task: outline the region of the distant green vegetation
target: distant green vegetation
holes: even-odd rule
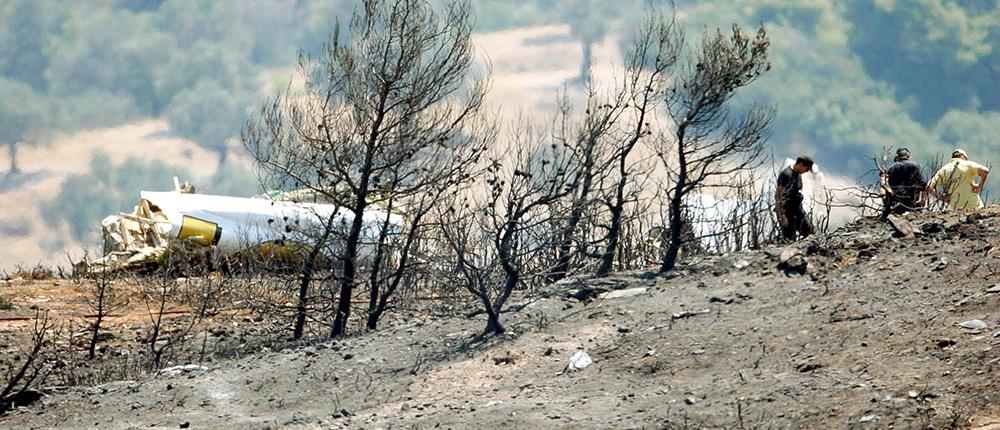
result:
[[[120,212],[130,212],[139,199],[140,191],[147,190],[152,191],[173,189],[172,177],[191,178],[189,169],[155,160],[147,161],[131,157],[120,164],[115,165],[107,154],[99,152],[92,156],[87,173],[69,175],[54,198],[42,202],[40,208],[47,226],[58,228],[67,225],[76,238],[83,241],[97,240],[101,220],[105,217]],[[208,184],[197,189],[198,193],[205,193],[248,197],[259,192],[257,181],[250,171],[236,164],[227,164],[218,170]]]
[[[772,71],[742,95],[744,100],[759,99],[774,103],[779,109],[770,145],[778,158],[812,152],[827,170],[856,178],[873,167],[871,157],[885,146],[907,146],[914,150],[919,159],[928,160],[957,146],[969,150],[972,158],[988,164],[1000,156],[996,119],[1000,109],[1000,0],[861,0],[842,2],[831,0],[691,0],[676,2],[681,21],[692,35],[736,24],[752,28],[764,22],[772,39]],[[522,8],[509,11],[496,5],[505,2],[484,0],[475,3],[492,14],[480,17],[480,25],[495,30],[519,25],[517,11],[534,11],[532,22],[563,22],[570,25],[574,36],[584,45],[605,34],[619,37],[619,46],[625,47],[648,2],[626,0],[612,13],[600,9],[607,3],[593,0],[533,0]]]
[[[318,54],[342,21],[361,3],[354,0],[109,0],[83,2],[71,0],[5,0],[0,7],[0,146],[31,145],[47,141],[47,133],[117,125],[142,117],[167,118],[174,132],[227,158],[227,140],[237,137],[244,121],[274,83],[275,70],[291,70],[301,49],[308,55]],[[845,2],[830,0],[692,0],[675,2],[690,35],[738,24],[751,28],[765,22],[772,40],[773,71],[741,97],[762,99],[777,104],[778,116],[771,141],[776,157],[811,151],[828,170],[856,177],[871,167],[869,157],[883,146],[909,145],[923,159],[962,145],[974,159],[988,163],[1000,156],[996,121],[1000,106],[1000,3],[996,0],[860,0]],[[583,48],[611,37],[623,47],[641,18],[646,1],[560,0],[472,0],[480,32],[551,23],[567,23]],[[443,0],[427,0],[440,7]]]
[[[319,50],[331,35],[336,19],[352,11],[353,2],[342,0],[314,1],[268,0],[108,0],[85,2],[68,0],[8,0],[0,3],[0,114],[1,126],[0,144],[10,146],[46,142],[46,134],[53,131],[70,132],[80,129],[117,125],[142,117],[166,117],[178,135],[192,140],[225,158],[227,151],[226,140],[237,137],[249,113],[262,97],[260,71],[268,67],[292,68],[299,48]]]
[[[843,2],[831,0],[692,0],[676,2],[680,19],[692,35],[736,24],[752,28],[764,22],[774,45],[771,54],[773,70],[741,96],[746,101],[757,99],[771,102],[779,108],[770,144],[777,158],[812,152],[826,169],[855,178],[874,167],[870,159],[885,146],[912,148],[919,159],[929,160],[956,147],[966,148],[972,158],[990,164],[1000,159],[1000,122],[1000,2],[996,0],[860,0]],[[482,0],[473,2],[480,13],[478,25],[481,30],[496,30],[533,24],[566,22],[583,47],[605,36],[619,37],[618,45],[624,48],[643,12],[645,1],[629,0],[616,3],[614,12],[603,9],[611,2],[592,0],[534,0],[517,2]],[[668,8],[668,2],[651,2]]]
[[[41,209],[44,219],[49,226],[59,229],[63,224],[68,225],[75,237],[81,240],[96,239],[100,231],[100,222],[105,216],[121,212],[130,212],[139,199],[139,190],[163,190],[172,188],[172,177],[176,176],[180,178],[189,177],[190,172],[186,169],[159,161],[147,161],[131,158],[116,166],[107,154],[97,152],[90,161],[89,170],[86,174],[71,174],[64,182],[59,192],[53,199],[42,202]]]
[[[771,101],[779,108],[771,144],[778,158],[811,151],[829,171],[856,177],[873,167],[871,159],[884,146],[908,146],[920,160],[929,160],[956,147],[966,148],[973,159],[989,164],[1000,157],[997,118],[1000,111],[1000,2],[993,0],[950,1],[946,0],[861,0],[845,2],[826,0],[765,0],[752,2],[732,1],[699,1],[695,6],[683,7],[687,26],[714,28],[730,21],[746,25],[765,22],[772,40],[772,72],[752,87],[747,96]]]

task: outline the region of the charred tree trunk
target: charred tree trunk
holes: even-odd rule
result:
[[[410,263],[411,250],[415,244],[418,230],[421,225],[421,221],[426,212],[420,209],[413,217],[409,224],[409,230],[405,242],[399,251],[399,261],[393,274],[391,282],[384,292],[377,296],[378,301],[376,307],[374,301],[370,302],[369,314],[367,323],[367,327],[371,330],[377,329],[377,323],[380,318],[388,308],[388,300],[395,292],[402,282]],[[383,227],[384,231],[388,228],[388,221]],[[373,278],[373,289],[375,284],[376,285]],[[374,293],[371,297],[377,297]]]
[[[363,216],[366,209],[375,151],[382,125],[387,113],[386,106],[389,88],[388,84],[382,88],[379,98],[377,113],[368,136],[364,161],[361,167],[361,175],[358,181],[354,197],[353,218],[345,246],[345,254],[342,259],[343,263],[343,279],[341,285],[340,297],[337,304],[337,310],[331,330],[330,338],[335,338],[344,334],[350,311],[352,295],[356,280],[358,248],[360,243],[360,236],[364,221]]]
[[[343,263],[343,278],[335,318],[331,330],[330,337],[335,338],[345,334],[347,322],[349,317],[353,290],[355,285],[355,280],[358,250],[363,222],[363,216],[366,206],[364,198],[358,200],[353,212],[354,217],[345,247],[345,254],[342,259]],[[367,183],[367,173],[362,180]]]
[[[499,316],[504,305],[519,281],[519,274],[516,270],[512,272],[508,272],[504,287],[501,296],[493,303],[492,307],[488,306],[486,308],[488,318],[488,322],[485,330],[488,333],[493,333],[499,335],[504,333],[506,329],[499,321]]]
[[[670,198],[669,217],[670,224],[669,229],[669,245],[662,262],[660,273],[675,269],[682,242],[683,212],[683,200],[688,182],[687,161],[685,151],[685,133],[688,122],[684,121],[678,128],[677,139],[678,159],[678,173],[673,191]]]
[[[333,229],[335,220],[335,214],[331,214],[324,228],[323,235],[315,244],[306,260],[302,271],[296,311],[296,317],[293,332],[293,339],[297,340],[302,338],[304,329],[307,311],[307,299],[309,286],[316,268],[316,262]]]
[[[496,335],[500,335],[505,333],[506,329],[499,320],[499,313],[488,306],[485,307],[488,319],[487,325],[485,329],[485,333],[492,333]]]
[[[505,280],[503,288],[490,307],[486,308],[489,320],[486,328],[486,332],[492,332],[496,334],[502,334],[505,328],[500,324],[499,319],[503,306],[520,280],[520,268],[516,266],[515,257],[515,231],[518,227],[518,221],[523,215],[520,209],[515,210],[516,205],[509,203],[508,208],[509,217],[506,223],[505,230],[496,244],[499,258],[500,265],[505,275]]]
[[[376,330],[378,317],[376,314],[380,296],[380,281],[381,269],[384,263],[383,260],[385,252],[387,233],[389,218],[387,214],[386,221],[382,223],[382,227],[380,232],[375,255],[373,259],[374,263],[371,270],[369,277],[370,290],[366,326],[370,330]]]
[[[88,348],[88,358],[92,360],[96,357],[96,345],[98,341],[101,324],[105,315],[104,306],[105,291],[102,289],[99,293],[98,302],[100,307],[93,325],[93,331]]]
[[[601,264],[596,273],[597,276],[604,276],[610,273],[613,266],[614,258],[620,239],[622,224],[622,215],[624,211],[624,190],[627,182],[626,169],[626,161],[623,156],[620,160],[619,169],[620,178],[615,191],[616,192],[614,204],[610,210],[610,219],[608,235],[608,242],[604,252],[601,258]]]
[[[573,248],[573,244],[576,239],[577,230],[583,217],[583,213],[588,202],[593,182],[593,161],[592,144],[587,154],[582,178],[582,182],[578,199],[573,202],[573,206],[565,228],[562,233],[560,243],[557,252],[558,259],[556,264],[553,269],[549,280],[553,282],[560,280],[566,277],[570,269],[570,265],[574,255]]]

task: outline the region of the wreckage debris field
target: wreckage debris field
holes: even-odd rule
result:
[[[621,273],[598,279],[577,276],[548,287],[540,297],[514,297],[521,310],[509,312],[505,337],[481,337],[485,317],[465,315],[476,308],[447,308],[429,300],[394,315],[379,330],[329,342],[318,335],[298,345],[263,346],[288,328],[286,322],[231,308],[206,319],[204,324],[261,329],[224,335],[247,344],[241,352],[166,373],[93,386],[49,387],[38,401],[0,417],[0,428],[395,428],[400,427],[505,428],[999,428],[1000,417],[1000,210],[989,208],[977,214],[924,214],[903,216],[909,236],[889,223],[864,218],[835,232],[787,246],[701,259],[672,274]],[[67,280],[10,280],[0,285],[0,295],[16,307],[0,310],[0,334],[5,354],[19,342],[21,320],[33,306],[50,310],[63,323],[80,319],[74,283]],[[141,311],[110,323],[114,348],[132,348],[148,319],[141,304],[129,304]],[[195,345],[210,331],[194,330]]]

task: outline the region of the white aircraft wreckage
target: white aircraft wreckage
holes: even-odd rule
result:
[[[139,201],[132,212],[108,216],[101,222],[105,244],[105,256],[90,266],[98,270],[136,269],[149,267],[162,263],[172,242],[181,241],[209,249],[217,256],[232,256],[245,251],[254,250],[271,255],[284,255],[313,246],[332,216],[335,234],[331,235],[332,241],[346,233],[353,219],[353,214],[346,208],[330,204],[314,203],[300,203],[288,200],[300,194],[295,192],[279,194],[274,197],[244,198],[183,192],[178,185],[174,191],[164,192],[141,191]],[[376,208],[364,212],[359,255],[362,259],[371,254],[384,226],[390,239],[398,235],[403,228],[404,220],[402,215],[379,209],[380,205],[372,204]]]

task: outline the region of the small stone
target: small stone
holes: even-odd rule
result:
[[[920,394],[920,392],[914,390],[910,390],[909,392],[908,390],[908,396],[911,398],[918,398]]]
[[[617,326],[617,331],[620,333],[627,333],[631,331],[630,328],[627,327],[622,325],[618,325],[620,326]]]
[[[567,370],[572,371],[581,370],[593,363],[592,359],[589,356],[584,350],[581,349],[576,351],[570,359],[569,365],[567,366]]]
[[[986,290],[987,293],[1000,293],[1000,284],[998,284],[991,287]]]
[[[859,418],[859,422],[862,423],[873,421],[878,419],[880,417],[877,415],[866,415]]]
[[[743,269],[749,266],[750,264],[748,261],[740,259],[741,260],[738,260],[733,263],[733,267],[737,269]]]
[[[188,428],[190,427],[190,423],[187,421],[183,421],[185,422],[180,423],[179,428],[184,429]]]
[[[801,275],[806,273],[808,269],[808,263],[805,259],[800,250],[795,248],[790,247],[783,250],[779,257],[778,269],[784,271],[786,275]]]
[[[646,293],[647,289],[646,287],[638,287],[629,289],[612,291],[605,293],[600,296],[603,299],[607,299],[624,298],[637,296]]]
[[[687,397],[686,399],[685,397],[685,402],[687,405],[691,405],[695,404],[697,400],[693,397]]]
[[[982,321],[977,319],[973,319],[959,323],[959,327],[960,326],[964,328],[976,330],[981,330],[987,328],[987,325]]]

